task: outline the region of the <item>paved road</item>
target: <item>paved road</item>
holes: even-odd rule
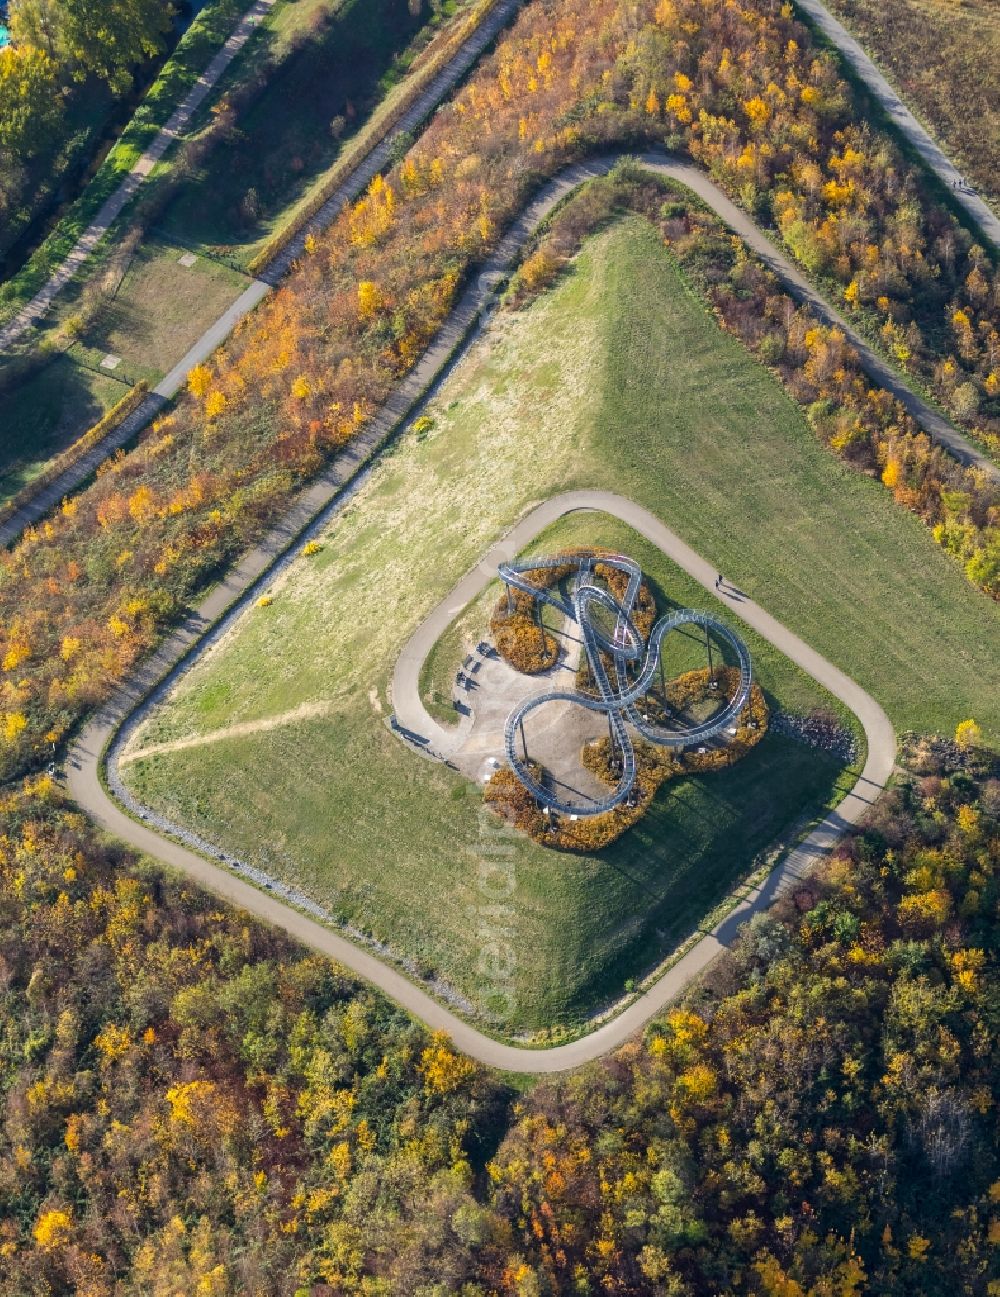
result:
[[[897,92],[858,42],[819,0],[795,0],[795,5],[827,38],[838,50],[875,99],[881,104],[895,127],[919,156],[925,165],[943,182],[992,246],[1000,252],[1000,220],[989,205],[976,194],[974,188],[955,166],[901,100]]]
[[[28,329],[46,314],[51,304],[78,271],[111,226],[148,178],[169,147],[185,130],[193,115],[273,5],[276,0],[256,0],[229,37],[134,166],[119,188],[109,197],[63,263],[52,275],[44,286],[9,324],[0,330],[0,350],[10,347],[24,335]]]
[[[826,857],[844,830],[862,817],[892,771],[897,747],[892,727],[881,707],[860,687],[749,599],[735,600],[714,590],[715,570],[647,510],[619,496],[604,491],[579,491],[558,496],[531,511],[485,557],[440,606],[451,611],[473,599],[491,578],[500,559],[519,552],[561,515],[579,509],[600,509],[625,521],[697,580],[711,596],[730,603],[737,614],[855,712],[867,735],[868,757],[862,776],[849,794],[724,921],[702,937],[664,976],[616,1017],[585,1037],[549,1050],[532,1050],[500,1043],[461,1020],[389,964],[237,876],[130,818],[106,793],[100,779],[101,755],[121,716],[121,707],[108,708],[73,747],[68,779],[70,795],[104,827],[139,850],[185,873],[204,887],[284,930],[296,939],[367,979],[431,1028],[447,1030],[458,1048],[486,1065],[514,1072],[555,1073],[577,1067],[619,1046],[680,993],[729,944],[749,917],[762,911]],[[440,617],[432,613],[407,646],[403,671],[397,670],[393,685],[396,714],[416,728],[426,724],[418,689],[419,665],[440,634]]]

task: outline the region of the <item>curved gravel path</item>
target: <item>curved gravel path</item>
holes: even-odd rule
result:
[[[695,166],[657,151],[639,156],[644,168],[688,187],[763,260],[797,301],[807,305],[818,318],[841,329],[857,352],[863,368],[877,384],[892,393],[933,440],[947,447],[956,460],[1000,478],[1000,467],[906,385],[902,377],[877,355],[852,325],[819,294],[787,256],[706,174]],[[607,174],[621,157],[634,155],[625,150],[566,167],[530,201],[473,280],[416,370],[398,391],[411,392],[402,402],[394,396],[385,408],[393,425],[412,403],[414,383],[420,393],[440,370],[442,349],[449,356],[479,315],[490,306],[496,287],[510,273],[537,227],[580,183]],[[128,420],[0,526],[0,545],[9,546],[24,528],[39,520],[93,473],[106,456],[137,434],[183,385],[188,371],[210,355],[243,316],[272,290],[268,284],[258,279],[216,322]],[[361,192],[384,163],[375,157],[391,147],[395,134],[376,149],[299,236],[295,249],[311,230],[325,228],[344,204]],[[523,0],[505,0],[491,15],[489,26],[479,29],[470,40],[485,46]],[[385,437],[386,420],[380,416],[375,422],[377,442]],[[446,69],[456,82],[462,70]],[[267,273],[278,278],[278,262]]]
[[[458,1048],[486,1065],[513,1072],[550,1073],[565,1071],[599,1057],[623,1043],[674,998],[731,943],[747,919],[764,910],[826,857],[844,831],[862,817],[891,774],[897,749],[893,728],[883,710],[865,691],[749,599],[735,600],[715,590],[715,570],[652,514],[629,500],[604,491],[577,491],[555,497],[531,511],[497,543],[427,619],[407,645],[393,679],[393,698],[397,714],[408,726],[426,728],[429,721],[418,696],[419,666],[454,613],[485,588],[501,559],[514,556],[554,520],[573,510],[598,509],[624,520],[699,582],[715,598],[732,602],[735,613],[823,685],[859,717],[867,737],[868,755],[864,771],[852,791],[722,922],[705,935],[647,991],[595,1031],[568,1044],[540,1051],[497,1042],[451,1012],[392,966],[266,892],[129,817],[106,793],[100,778],[103,751],[121,721],[121,705],[107,708],[73,747],[68,780],[70,795],[104,827],[136,848],[187,874],[201,885],[268,922],[369,980],[429,1027],[447,1031]]]
[[[914,150],[927,168],[937,176],[996,250],[1000,252],[1000,219],[989,205],[984,201],[903,102],[898,93],[859,43],[820,0],[794,0],[795,6],[837,49],[871,94],[883,107],[894,127]]]
[[[458,1046],[484,1063],[511,1070],[553,1072],[568,1069],[613,1049],[667,1003],[730,940],[747,915],[768,905],[779,889],[814,865],[848,824],[854,823],[891,773],[896,745],[890,724],[877,702],[749,600],[738,605],[740,614],[855,711],[868,734],[869,757],[861,782],[846,799],[730,918],[705,937],[647,993],[594,1033],[554,1050],[534,1051],[498,1043],[454,1015],[393,967],[243,879],[128,817],[105,793],[100,777],[103,749],[128,717],[172,682],[203,648],[214,641],[295,555],[302,542],[320,533],[366,475],[369,464],[446,369],[493,301],[496,286],[513,267],[538,223],[573,189],[588,178],[606,173],[618,158],[618,154],[568,168],[535,197],[467,290],[425,356],[362,434],[291,503],[281,523],[236,565],[88,725],[70,753],[69,792],[107,828],[143,851],[187,872],[192,878],[368,978],[430,1026],[449,1030]],[[660,522],[630,502],[597,492],[548,502],[504,539],[467,580],[472,591],[492,576],[491,562],[500,555],[510,556],[531,539],[531,526],[543,526],[567,508],[597,507],[615,513],[652,540],[714,593],[714,573]],[[752,247],[774,256],[786,285],[811,301],[814,292],[734,206],[695,167],[653,154],[643,161],[653,170],[689,185],[741,233],[750,225]],[[434,637],[426,630],[427,646],[411,644],[411,663],[394,686],[398,709],[419,733],[433,724],[419,708],[419,663]],[[445,602],[450,607],[471,597],[461,585]]]

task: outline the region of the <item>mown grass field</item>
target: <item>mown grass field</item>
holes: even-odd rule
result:
[[[500,533],[535,503],[563,489],[603,486],[644,503],[755,599],[856,679],[885,705],[897,727],[948,729],[973,714],[994,742],[1000,730],[999,610],[971,588],[918,522],[900,510],[879,485],[847,472],[819,443],[774,379],[719,330],[647,225],[631,218],[590,241],[563,283],[521,316],[503,318],[453,372],[429,411],[436,423],[427,437],[406,436],[330,528],[322,554],[298,562],[275,588],[273,605],[255,609],[189,674],[136,742],[138,747],[212,734],[213,741],[158,754],[122,767],[142,796],[222,845],[303,886],[329,906],[442,973],[472,999],[477,997],[479,793],[450,772],[414,757],[388,733],[386,687],[399,649],[419,622]],[[702,912],[782,824],[829,799],[838,771],[770,736],[753,757],[728,774],[665,789],[655,812],[610,857],[553,856],[526,844],[519,853],[513,920],[520,1027],[578,1016],[672,946],[694,907]],[[643,551],[651,573],[667,593],[684,586]],[[788,677],[779,687],[791,706],[806,688]],[[271,728],[225,737],[228,727],[267,720]]]
[[[144,378],[154,384],[165,375],[250,284],[249,278],[218,262],[200,255],[192,266],[182,264],[180,258],[188,254],[186,246],[149,238],[142,242],[115,295],[85,328],[70,352],[83,363],[95,367],[110,353],[121,359],[113,374],[131,385]]]

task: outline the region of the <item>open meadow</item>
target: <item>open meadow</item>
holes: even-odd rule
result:
[[[121,772],[143,799],[226,849],[301,887],[333,912],[384,940],[477,1001],[476,953],[487,903],[475,891],[482,831],[478,790],[447,770],[416,757],[387,731],[387,684],[400,648],[423,617],[501,533],[534,503],[572,487],[602,486],[645,504],[750,595],[879,698],[898,727],[946,728],[974,714],[992,738],[1000,729],[996,607],[970,587],[917,521],[900,511],[879,486],[837,465],[771,376],[718,328],[644,221],[631,217],[590,241],[563,282],[523,314],[501,317],[456,368],[430,407],[430,431],[406,435],[329,527],[320,553],[296,562],[274,587],[270,606],[252,608],[181,682],[169,701],[135,737]],[[577,1019],[671,949],[781,831],[820,812],[847,783],[835,761],[771,735],[733,771],[665,786],[651,816],[609,851],[587,859],[520,847],[509,934],[518,952],[515,1028]],[[771,701],[796,711],[827,702],[818,688],[748,635]],[[592,541],[630,549],[667,597],[699,603],[675,568],[609,520],[594,520]],[[574,518],[540,544],[580,543],[582,519]]]

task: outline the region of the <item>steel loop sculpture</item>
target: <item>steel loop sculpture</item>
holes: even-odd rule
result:
[[[628,798],[636,781],[636,756],[630,729],[655,745],[678,749],[711,739],[726,730],[742,712],[750,696],[752,673],[749,651],[743,641],[724,624],[704,614],[686,609],[665,615],[654,624],[646,640],[636,627],[633,616],[642,581],[640,565],[626,556],[582,553],[530,559],[519,563],[501,563],[498,572],[508,591],[508,607],[512,588],[528,595],[540,610],[541,603],[552,605],[579,626],[582,645],[597,691],[594,696],[575,690],[551,690],[526,699],[511,712],[505,725],[505,749],[508,762],[524,786],[549,811],[580,816],[597,815],[613,809]],[[535,777],[526,756],[517,752],[517,737],[527,716],[549,702],[569,702],[608,716],[610,737],[620,770],[619,783],[608,796],[580,805],[561,801]],[[739,684],[732,697],[711,718],[694,724],[668,727],[648,722],[635,706],[648,692],[659,667],[664,638],[685,625],[703,628],[707,644],[712,634],[732,648],[739,667]],[[570,566],[577,567],[569,597],[530,581],[527,574]],[[596,578],[595,567],[615,568],[629,577],[625,594],[620,603]],[[614,619],[614,630],[610,634],[595,621],[594,610],[602,609]]]

